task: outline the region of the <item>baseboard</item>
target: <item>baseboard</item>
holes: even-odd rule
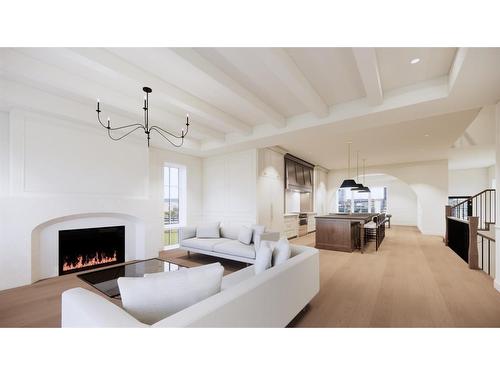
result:
[[[500,291],[500,280],[495,279],[494,282],[494,287],[499,293]]]

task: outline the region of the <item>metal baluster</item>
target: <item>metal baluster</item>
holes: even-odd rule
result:
[[[484,269],[484,238],[485,237],[481,236],[481,255],[482,253],[481,260],[481,269],[485,270]]]
[[[482,215],[482,195],[479,196],[480,200],[480,208],[479,223],[480,229],[482,226],[481,227]]]
[[[488,241],[488,275],[490,275],[490,245],[491,241],[489,239]]]

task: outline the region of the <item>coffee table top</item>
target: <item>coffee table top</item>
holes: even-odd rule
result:
[[[167,272],[174,271],[187,267],[157,258],[154,258],[126,264],[122,264],[107,268],[76,275],[81,279],[94,287],[109,297],[118,298],[120,294],[117,282],[118,277],[142,277],[147,273]]]

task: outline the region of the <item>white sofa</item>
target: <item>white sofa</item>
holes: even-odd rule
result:
[[[82,288],[76,288],[65,291],[62,295],[62,327],[259,327],[285,327],[310,301],[319,292],[319,251],[310,247],[291,245],[291,257],[285,262],[256,275],[253,265],[223,277],[221,292],[157,322],[151,326],[141,323],[121,308],[95,293]]]
[[[238,239],[238,227],[220,227],[220,238],[196,238],[196,227],[185,227],[180,229],[180,248],[189,252],[199,253],[216,257],[244,262],[250,264],[255,263],[256,252],[254,248],[258,247],[260,240],[264,240],[275,241],[279,240],[280,232],[266,232],[255,238],[249,245],[241,243]]]

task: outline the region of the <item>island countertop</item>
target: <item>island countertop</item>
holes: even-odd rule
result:
[[[314,218],[319,219],[324,219],[343,220],[364,221],[366,222],[371,220],[374,216],[378,216],[375,214],[368,213],[352,214],[345,214],[339,213],[341,214],[333,214],[317,216]]]

